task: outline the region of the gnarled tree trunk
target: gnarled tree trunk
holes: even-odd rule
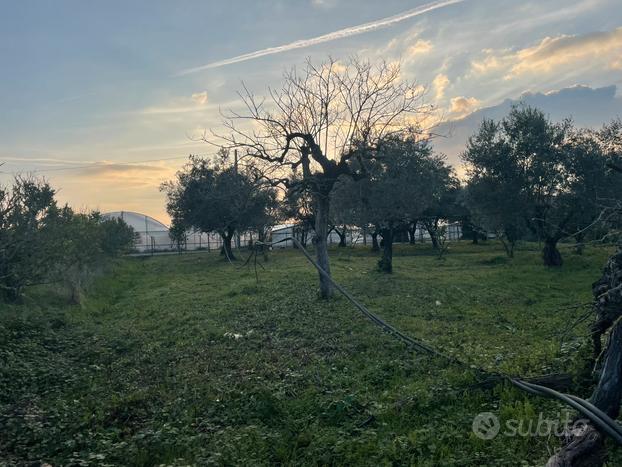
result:
[[[599,382],[590,399],[591,403],[614,419],[618,417],[622,395],[622,321],[618,320],[612,330],[604,356],[603,365]],[[547,467],[601,467],[606,459],[606,448],[604,442],[604,435],[597,430],[590,422],[586,425],[578,425],[570,433],[562,449],[548,461]]]
[[[597,314],[597,321],[592,327],[596,356],[600,358],[599,382],[589,401],[615,420],[619,416],[622,391],[622,250],[609,259],[602,276],[592,287],[595,300],[594,304]],[[607,453],[603,435],[591,423],[570,432],[561,450],[548,460],[547,467],[600,467],[605,463]],[[611,327],[611,331],[605,351],[601,354],[601,337]]]
[[[393,234],[394,234],[392,225],[387,227],[382,229],[381,233],[383,240],[383,247],[382,256],[378,263],[379,270],[386,273],[392,273],[392,256]]]
[[[438,219],[431,223],[428,221],[425,225],[431,240],[434,249],[438,249],[439,248],[438,237]]]
[[[231,228],[225,232],[221,232],[220,234],[223,242],[221,250],[221,255],[224,255],[227,259],[231,260],[235,259],[232,248],[232,241],[234,232]]]
[[[504,250],[509,258],[513,258],[514,256],[515,242],[511,239],[508,238],[505,234],[501,233],[497,235],[497,237],[501,242],[503,246]]]
[[[379,232],[375,231],[371,233],[372,243],[372,251],[376,252],[380,250],[378,240],[378,233]]]
[[[601,341],[602,336],[622,314],[622,250],[610,257],[604,269],[602,277],[592,285],[592,289],[595,300],[595,308],[597,315],[597,320],[591,327],[591,332],[594,343],[594,359],[598,358],[602,350]]]
[[[259,248],[261,253],[263,257],[264,262],[268,262],[268,249],[264,244],[266,241],[266,235],[267,229],[263,228],[259,228],[258,231],[258,240],[260,244]]]
[[[332,229],[336,232],[340,239],[338,246],[339,247],[345,247],[347,246],[346,242],[347,228],[344,224],[342,231],[335,227]]]
[[[545,266],[552,267],[557,267],[562,266],[563,262],[560,252],[557,248],[558,238],[546,238],[545,241],[542,256]]]
[[[409,225],[407,231],[408,229],[409,244],[414,245],[416,240],[416,236],[415,238],[416,232],[417,222],[415,221]]]
[[[330,275],[330,268],[327,243],[328,231],[329,209],[330,205],[328,196],[318,194],[316,197],[315,235],[314,239],[316,254],[316,259],[319,266]],[[320,296],[323,298],[329,298],[332,293],[332,287],[327,278],[319,274],[320,288]]]
[[[583,233],[579,233],[575,235],[575,253],[579,255],[583,254],[585,244],[584,243],[584,237],[585,237]]]

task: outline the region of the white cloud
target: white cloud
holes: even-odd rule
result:
[[[450,112],[453,114],[454,118],[459,118],[464,116],[472,112],[477,109],[480,104],[480,102],[477,98],[473,97],[467,97],[460,96],[450,99]]]
[[[498,70],[507,65],[508,59],[512,54],[510,50],[496,51],[492,49],[486,49],[482,50],[484,57],[471,61],[471,69],[474,74],[485,74],[493,71]]]
[[[139,111],[140,114],[145,115],[157,115],[178,114],[198,112],[204,111],[208,101],[208,95],[206,90],[201,92],[194,93],[189,97],[181,97],[175,98],[162,105],[150,106]]]
[[[133,180],[136,176],[145,178],[147,172],[163,172],[168,173],[169,171],[165,167],[142,164],[132,164],[122,163],[106,162],[104,163],[100,163],[84,168],[78,175],[92,177],[99,177],[108,176],[117,177],[125,175],[130,176]]]
[[[437,75],[434,79],[432,83],[435,91],[435,95],[437,100],[441,100],[445,96],[445,92],[450,83],[449,79],[446,75],[441,73]]]
[[[501,72],[506,80],[529,74],[533,75],[550,73],[579,66],[600,69],[616,69],[620,64],[620,56],[622,56],[622,27],[610,31],[602,32],[595,32],[583,35],[562,35],[554,37],[546,37],[537,44],[533,46],[517,50],[494,50],[488,49],[483,51],[484,56],[471,62],[471,72],[477,75]]]
[[[332,8],[337,5],[337,0],[311,0],[311,4],[315,7],[320,8]]]
[[[194,101],[201,105],[203,105],[207,104],[208,100],[208,96],[206,91],[202,91],[204,92],[192,93],[191,97]]]
[[[421,55],[427,54],[432,50],[433,46],[431,41],[421,39],[416,41],[413,45],[407,48],[405,56],[407,59],[411,59]]]

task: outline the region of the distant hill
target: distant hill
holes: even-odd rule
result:
[[[500,119],[506,115],[513,104],[522,103],[539,108],[549,115],[552,120],[558,121],[570,116],[579,127],[597,127],[617,117],[622,117],[622,97],[616,95],[616,85],[597,88],[593,88],[586,86],[575,86],[547,93],[526,93],[516,100],[508,99],[495,106],[480,109],[463,118],[446,122],[438,127],[437,132],[447,136],[438,138],[433,142],[437,150],[447,155],[450,163],[459,163],[459,154],[463,151],[469,136],[476,132],[481,122],[485,118]]]

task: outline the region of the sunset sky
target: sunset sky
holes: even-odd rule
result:
[[[268,86],[278,84],[284,69],[302,65],[307,57],[319,62],[329,55],[338,60],[356,54],[374,60],[401,60],[404,74],[429,88],[428,99],[441,107],[449,120],[460,119],[479,109],[497,105],[506,99],[518,99],[525,93],[548,93],[578,85],[594,88],[616,85],[615,103],[622,91],[622,8],[619,0],[447,0],[432,3],[416,0],[248,0],[158,1],[3,0],[0,18],[0,164],[0,182],[7,183],[15,173],[31,172],[47,178],[59,191],[58,198],[78,209],[127,210],[145,213],[167,222],[160,182],[171,178],[189,154],[212,154],[213,148],[191,139],[204,129],[219,128],[219,110],[238,107],[237,92],[243,82],[260,96]]]

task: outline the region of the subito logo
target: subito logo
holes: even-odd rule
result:
[[[492,413],[488,412],[484,412],[477,415],[474,419],[472,425],[472,430],[477,437],[484,440],[490,440],[496,437],[500,430],[500,423],[498,417]]]

